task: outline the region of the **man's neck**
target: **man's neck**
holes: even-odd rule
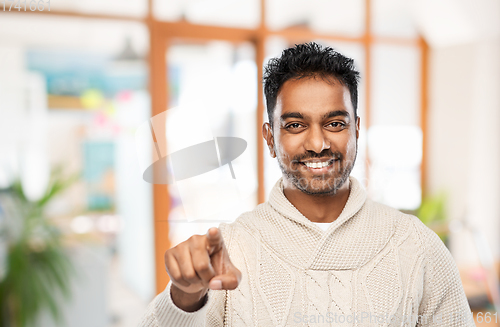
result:
[[[350,184],[348,179],[342,187],[337,190],[336,194],[332,195],[310,195],[303,192],[291,184],[284,181],[284,195],[290,202],[293,205],[308,219],[313,222],[332,222],[338,218],[346,204],[350,193]]]

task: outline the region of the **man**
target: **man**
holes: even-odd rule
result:
[[[357,115],[357,89],[359,73],[354,69],[353,61],[330,49],[309,42],[283,51],[282,57],[271,60],[265,70],[264,84],[269,122],[264,124],[262,131],[272,157],[276,158],[283,174],[272,190],[268,201],[243,214],[233,223],[210,229],[206,235],[196,235],[165,253],[165,264],[171,280],[164,291],[152,302],[141,326],[362,326],[474,326],[469,306],[462,287],[457,268],[449,252],[439,238],[417,218],[369,200],[359,182],[350,175],[356,158],[360,119]]]

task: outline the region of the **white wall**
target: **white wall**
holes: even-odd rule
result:
[[[120,125],[124,130],[116,140],[115,160],[117,213],[124,225],[118,236],[117,245],[120,261],[122,277],[128,286],[146,302],[150,301],[155,294],[154,229],[153,224],[152,185],[143,180],[139,166],[139,159],[136,151],[135,132],[126,132],[126,130],[134,131],[141,123],[146,122],[150,115],[150,106],[149,95],[145,92],[134,92],[128,105],[119,105],[117,111]],[[152,151],[145,151],[144,155],[152,158]]]
[[[496,260],[500,257],[500,96],[500,38],[496,37],[465,44],[436,48],[431,51],[429,122],[428,136],[429,142],[427,182],[431,193],[444,190],[449,194],[448,208],[449,219],[466,219],[476,228],[484,234]],[[463,231],[451,235],[450,245],[454,256],[458,264],[475,264],[478,259],[474,244],[470,235]]]

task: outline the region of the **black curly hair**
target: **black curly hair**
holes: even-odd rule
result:
[[[264,86],[264,93],[266,98],[267,112],[271,128],[273,125],[273,115],[276,104],[279,91],[283,84],[288,80],[314,76],[327,77],[333,77],[348,88],[354,110],[354,116],[357,117],[358,92],[359,73],[355,68],[353,59],[344,56],[330,47],[324,47],[314,42],[298,44],[283,51],[281,57],[270,59],[264,70],[263,80]]]

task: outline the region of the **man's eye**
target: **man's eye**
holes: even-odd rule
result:
[[[297,123],[293,123],[286,126],[287,129],[296,129],[302,126],[300,125],[302,124]]]
[[[333,122],[327,125],[330,126],[333,128],[333,129],[337,131],[337,130],[341,130],[345,128],[346,124],[341,122]]]

